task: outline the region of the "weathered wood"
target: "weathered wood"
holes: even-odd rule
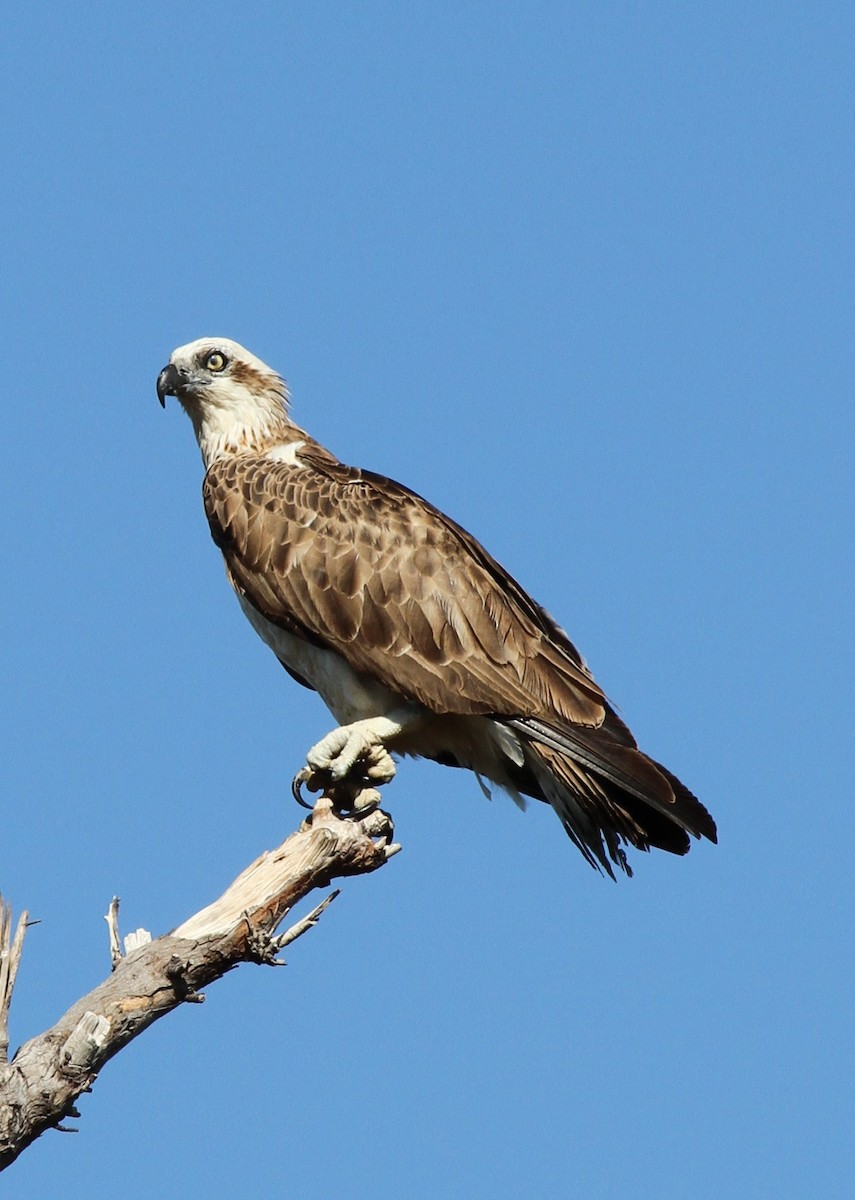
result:
[[[360,820],[338,816],[328,796],[322,797],[308,821],[275,850],[264,853],[242,873],[219,899],[168,933],[121,956],[118,951],[117,904],[108,913],[114,969],[107,979],[76,1003],[51,1028],[21,1046],[10,1063],[0,1061],[0,1171],[6,1167],[46,1129],[59,1127],[68,1116],[77,1116],[73,1101],[85,1090],[89,1090],[104,1064],[152,1023],[182,1003],[203,1001],[202,989],[242,962],[275,963],[277,951],[313,926],[330,897],[283,935],[273,936],[286,914],[313,890],[327,886],[332,879],[375,871],[401,848],[391,843],[392,823],[379,809]]]
[[[0,1063],[7,1063],[9,1042],[8,1021],[12,994],[22,953],[24,937],[28,923],[28,914],[25,910],[20,916],[13,940],[12,935],[12,906],[0,896]]]
[[[123,958],[118,924],[119,900],[118,896],[113,896],[107,912],[104,918],[108,926],[110,944],[111,964],[114,971]]]

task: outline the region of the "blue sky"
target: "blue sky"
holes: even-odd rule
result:
[[[468,526],[567,627],[645,748],[683,777],[719,820],[720,846],[695,845],[687,859],[635,855],[636,879],[614,885],[590,872],[545,807],[521,816],[505,797],[484,801],[473,778],[407,762],[386,797],[405,851],[377,876],[350,882],[319,928],[292,948],[287,971],[244,967],[123,1051],[82,1101],[78,1135],[47,1134],[9,1172],[16,1198],[232,1196],[706,1198],[852,1195],[851,570],[853,315],[853,8],[844,4],[394,3],[161,4],[17,7],[4,17],[1,331],[5,347],[3,828],[0,889],[34,916],[12,1014],[13,1043],[40,1031],[109,970],[104,911],[118,892],[124,927],[164,932],[214,897],[256,855],[298,824],[287,781],[330,720],[320,703],[292,684],[240,617],[200,509],[201,466],[189,424],[174,404],[160,412],[154,382],[173,347],[208,332],[237,338],[289,377],[296,419],[346,460],[401,478]]]

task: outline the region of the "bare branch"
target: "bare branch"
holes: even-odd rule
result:
[[[204,998],[202,989],[242,962],[276,963],[276,953],[315,925],[337,890],[282,935],[274,936],[279,923],[311,890],[328,886],[332,879],[371,872],[384,865],[401,847],[392,843],[393,824],[387,814],[374,810],[360,820],[358,813],[344,818],[335,809],[331,794],[324,794],[300,829],[274,850],[263,854],[240,874],[220,898],[165,935],[153,940],[143,929],[125,938],[125,956],[121,953],[118,928],[118,900],[114,898],[106,916],[110,934],[112,975],[70,1008],[53,1027],[21,1046],[10,1063],[0,1057],[0,1171],[6,1167],[47,1128],[67,1129],[64,1119],[78,1116],[73,1101],[90,1087],[105,1063],[148,1026],[183,1003],[200,1003]],[[12,918],[8,905],[0,908],[0,1016],[0,1050],[8,1046],[8,1003],[18,965],[27,915],[22,913],[13,946],[7,951]]]
[[[331,893],[305,917],[272,941],[276,948],[280,950],[297,939],[317,924],[321,914],[340,894],[340,889],[336,889]]]
[[[123,956],[121,946],[118,927],[118,915],[120,900],[114,895],[104,918],[108,925],[111,962],[112,967],[114,971],[121,961]]]
[[[0,1065],[8,1061],[9,1032],[8,1023],[11,1000],[22,953],[24,937],[29,920],[29,914],[25,909],[19,918],[13,941],[11,938],[12,914],[11,904],[3,900],[0,894]]]

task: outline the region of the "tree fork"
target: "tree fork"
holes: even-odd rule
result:
[[[73,1104],[81,1093],[89,1090],[105,1063],[151,1024],[183,1003],[202,1003],[203,989],[243,962],[279,964],[278,952],[312,927],[338,891],[330,895],[282,935],[276,929],[291,909],[315,889],[327,887],[332,879],[372,872],[386,863],[401,847],[392,842],[393,826],[389,815],[376,808],[364,815],[343,816],[337,811],[335,789],[329,788],[318,801],[310,817],[276,849],[264,853],[238,876],[221,897],[167,934],[152,940],[142,929],[125,939],[126,954],[122,955],[118,934],[118,901],[114,898],[107,915],[113,974],[73,1005],[51,1028],[23,1044],[8,1063],[8,1011],[28,919],[23,913],[13,939],[11,935],[11,909],[0,901],[0,1171],[7,1167],[48,1128],[65,1129],[62,1120],[79,1115]],[[360,799],[364,802],[372,802],[377,793],[366,791]]]

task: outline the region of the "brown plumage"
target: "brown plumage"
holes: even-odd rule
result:
[[[705,808],[672,774],[641,752],[564,632],[471,535],[412,491],[384,477],[345,466],[283,416],[273,429],[266,395],[263,432],[232,445],[219,431],[216,451],[210,453],[202,494],[212,536],[224,555],[231,580],[254,624],[276,650],[276,640],[261,628],[279,630],[320,652],[331,652],[346,664],[355,683],[393,694],[420,716],[392,748],[470,767],[518,793],[549,802],[588,861],[612,873],[612,862],[630,873],[623,845],[686,853],[690,834],[716,840],[715,824]],[[227,353],[234,359],[233,394],[240,397],[243,435],[247,400],[236,388],[252,389],[268,370],[267,392],[276,376],[234,343],[213,339],[191,344],[172,357]],[[194,390],[174,388],[192,417],[205,452],[204,389],[194,381]],[[283,664],[311,687],[313,682],[280,652]],[[489,753],[479,754],[478,739],[491,742]]]
[[[204,479],[203,496],[212,536],[224,554],[234,583],[272,623],[346,656],[352,667],[437,714],[483,715],[507,721],[525,738],[533,758],[575,795],[584,814],[603,834],[611,860],[627,868],[620,842],[684,853],[690,848],[687,832],[715,839],[715,827],[708,813],[683,785],[640,751],[564,633],[472,536],[416,494],[386,478],[342,465],[322,447],[306,438],[293,465],[271,463],[253,452],[214,462]],[[600,858],[529,766],[513,780],[521,792],[553,803],[570,834],[591,862]]]

